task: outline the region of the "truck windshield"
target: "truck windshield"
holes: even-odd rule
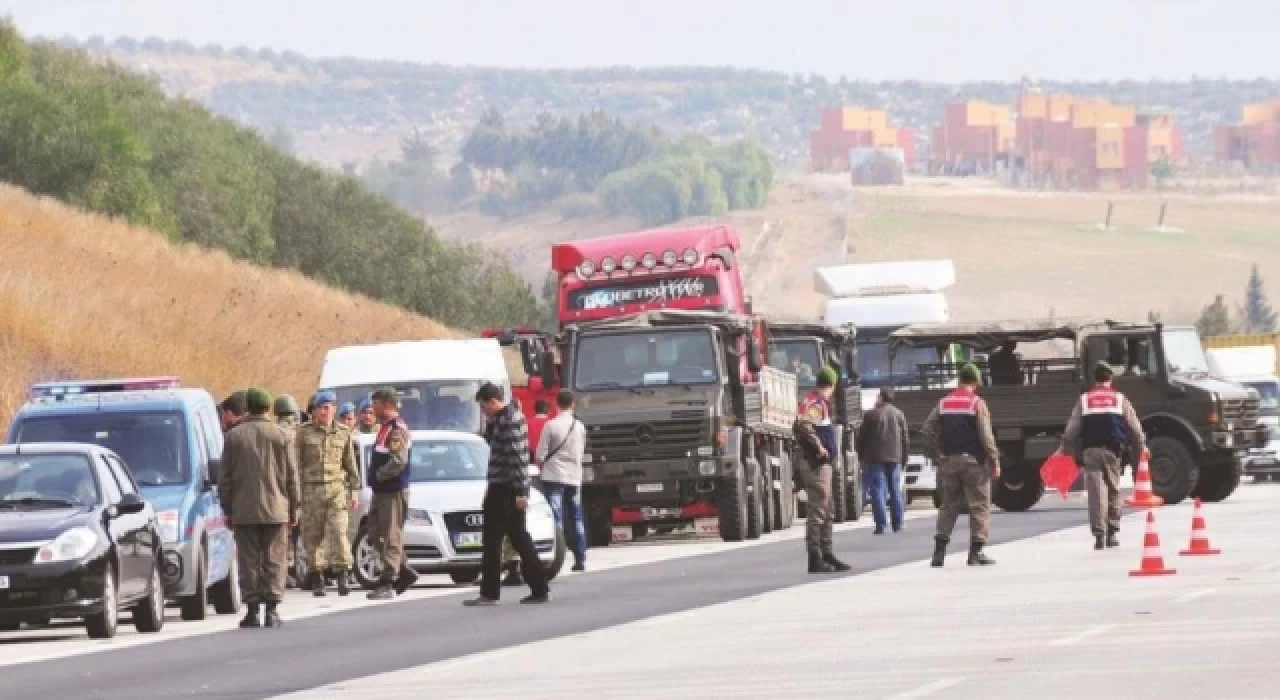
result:
[[[1254,389],[1258,391],[1260,395],[1260,406],[1261,410],[1273,416],[1280,407],[1280,384],[1269,381],[1263,381],[1261,382],[1246,382],[1246,386]]]
[[[887,342],[858,343],[858,369],[863,388],[876,388],[914,382],[918,380],[917,366],[923,364],[936,364],[942,361],[936,349],[931,347],[900,347],[894,354],[891,369]]]
[[[671,384],[711,384],[719,381],[714,345],[709,331],[659,331],[644,333],[616,333],[580,337],[576,351],[575,374],[575,388],[583,390],[611,388],[627,388]]]
[[[178,412],[96,413],[32,416],[21,420],[13,442],[65,442],[95,444],[111,449],[121,457],[139,484],[144,487],[187,483],[190,474],[184,417]]]
[[[769,355],[769,364],[774,368],[795,374],[797,379],[797,385],[802,388],[811,388],[816,386],[816,375],[822,368],[817,342],[810,339],[796,339],[798,340],[778,341],[771,345]]]
[[[400,415],[410,430],[454,430],[477,433],[482,429],[482,420],[479,408],[475,401],[475,395],[483,381],[478,380],[441,380],[417,382],[391,383],[400,397]],[[350,402],[358,404],[384,385],[335,388],[339,403]]]
[[[1162,331],[1162,337],[1166,361],[1170,374],[1209,374],[1209,364],[1199,336],[1195,329],[1175,329]]]

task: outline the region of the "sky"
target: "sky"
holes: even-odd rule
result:
[[[536,68],[694,65],[768,69],[854,79],[958,82],[978,80],[1014,81],[1025,75],[1038,80],[1092,80],[1280,77],[1280,2],[1265,0],[824,0],[415,0],[0,0],[0,16],[9,15],[27,36],[157,37],[255,48],[291,49],[313,57],[345,56],[436,63]]]

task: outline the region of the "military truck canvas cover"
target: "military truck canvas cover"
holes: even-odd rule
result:
[[[891,349],[907,346],[914,347],[955,343],[978,349],[994,348],[1006,342],[1031,343],[1058,339],[1075,340],[1091,332],[1138,330],[1155,327],[1139,324],[1131,324],[1099,319],[1042,319],[915,324],[904,327],[890,334]]]

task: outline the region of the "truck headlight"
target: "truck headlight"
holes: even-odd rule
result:
[[[408,524],[422,526],[427,526],[432,525],[432,520],[428,511],[423,509],[409,509],[408,514]]]
[[[716,462],[713,460],[704,460],[699,463],[699,473],[703,476],[711,476],[715,475],[716,469]]]
[[[593,468],[589,467],[583,467],[583,473],[582,478],[584,482],[594,481],[595,476]]]
[[[178,510],[166,510],[156,513],[157,523],[157,528],[162,541],[167,544],[177,543],[180,538],[180,515]]]
[[[36,563],[48,563],[77,560],[86,557],[94,548],[98,541],[98,535],[92,530],[86,527],[74,527],[65,531],[49,543],[40,548],[36,557]]]

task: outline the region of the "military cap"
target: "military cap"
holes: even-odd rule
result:
[[[821,388],[834,387],[838,381],[838,375],[836,371],[830,367],[825,367],[819,371],[817,378],[817,386]]]
[[[384,401],[399,406],[399,397],[395,389],[391,387],[383,387],[373,392],[371,399],[373,401]]]
[[[339,416],[345,416],[350,414],[354,414],[356,410],[356,405],[352,402],[346,402],[341,405],[339,412]]]
[[[273,396],[267,391],[263,389],[254,387],[246,391],[246,403],[248,410],[252,413],[264,413],[272,408]]]
[[[278,416],[296,414],[298,411],[298,407],[294,398],[287,394],[283,394],[275,398],[273,412]]]
[[[315,406],[319,406],[327,404],[337,404],[338,402],[337,397],[335,392],[327,390],[323,390],[316,394],[313,402]]]
[[[372,402],[370,398],[366,397],[366,398],[361,400],[358,407],[359,411],[363,412],[364,411],[372,408]]]
[[[968,383],[979,383],[981,380],[981,375],[977,366],[972,363],[965,363],[958,369],[958,377],[960,381]]]

